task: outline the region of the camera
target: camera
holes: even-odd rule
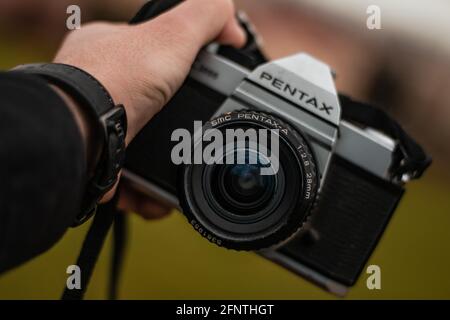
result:
[[[250,37],[247,45],[241,50],[212,44],[202,50],[183,86],[163,110],[145,127],[128,148],[124,176],[136,187],[150,196],[180,209],[197,232],[214,244],[228,249],[252,251],[306,278],[327,290],[342,296],[356,281],[383,233],[404,192],[404,183],[420,176],[430,162],[421,149],[392,119],[380,110],[354,101],[338,93],[334,84],[334,73],[328,65],[304,52],[273,61],[267,61],[259,48],[257,38],[248,22],[240,18]],[[173,162],[173,151],[176,146],[173,133],[181,128],[194,136],[190,145],[194,151],[205,146],[198,142],[213,129],[224,134],[231,129],[268,130],[277,134],[277,170],[263,176],[261,168],[271,167],[267,155],[246,140],[241,146],[234,145],[218,157],[220,161],[177,164]],[[266,159],[263,161],[229,163],[223,160],[227,153],[235,157]],[[204,124],[200,129],[194,126],[196,120]],[[269,152],[273,153],[272,144],[268,145]],[[140,19],[150,18],[141,14]]]

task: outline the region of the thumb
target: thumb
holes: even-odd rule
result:
[[[234,5],[231,0],[185,0],[176,7],[148,22],[126,27],[125,36],[134,55],[130,57],[130,49],[124,50],[124,56],[123,61],[138,61],[138,63],[131,63],[127,71],[132,85],[122,85],[123,89],[131,86],[132,90],[124,90],[129,102],[130,107],[127,111],[130,124],[130,131],[137,132],[166,104],[180,87],[188,74],[196,56],[202,47],[216,39],[221,43],[237,46],[245,45],[246,37],[236,18]],[[149,59],[150,55],[155,59]],[[134,137],[133,133],[128,136]]]
[[[239,24],[236,18],[234,4],[232,0],[186,0],[171,10],[163,14],[153,21],[164,29],[171,28],[171,30],[168,34],[175,32],[181,36],[177,40],[181,39],[182,43],[180,45],[190,46],[195,56],[200,48],[212,41],[216,40],[222,44],[231,45],[237,47],[241,47],[245,44],[246,38],[245,33]]]

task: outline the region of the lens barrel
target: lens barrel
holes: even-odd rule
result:
[[[315,200],[318,186],[318,181],[314,157],[306,141],[300,133],[276,117],[263,113],[251,111],[239,111],[225,114],[210,121],[203,128],[202,141],[217,142],[217,133],[223,135],[219,146],[203,164],[195,164],[185,165],[180,171],[178,190],[180,202],[183,212],[195,229],[210,241],[218,245],[237,250],[257,250],[272,247],[289,238],[301,228],[307,217]],[[198,142],[201,136],[197,135],[197,141],[193,141],[194,152],[203,152],[207,146]],[[242,135],[230,135],[237,132]]]

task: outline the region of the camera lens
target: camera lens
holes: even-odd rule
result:
[[[260,173],[260,166],[256,165],[244,164],[240,165],[229,166],[221,170],[223,174],[218,177],[222,180],[218,182],[221,187],[223,196],[227,199],[229,203],[235,205],[237,209],[256,209],[261,205],[265,204],[274,190],[276,179],[272,176],[262,176]]]
[[[266,156],[255,150],[249,149],[239,149],[233,151],[235,159],[243,159],[243,164],[217,165],[206,169],[206,180],[211,180],[211,188],[206,189],[206,196],[217,213],[230,220],[242,220],[244,218],[258,218],[264,215],[271,207],[270,202],[274,202],[274,195],[283,193],[281,191],[284,180],[284,173],[281,171],[277,173],[273,172],[263,175],[261,169],[267,167],[268,160]]]
[[[246,136],[232,141],[223,140],[219,149],[210,157],[215,160],[200,164],[185,165],[180,172],[179,197],[183,212],[197,231],[212,242],[235,250],[256,250],[271,247],[287,239],[300,229],[309,213],[317,191],[317,177],[314,159],[308,145],[302,135],[277,117],[252,111],[240,111],[226,114],[210,121],[203,128],[204,135],[215,128],[225,136],[231,131],[241,130],[246,133],[249,129],[269,133],[265,136],[276,137],[275,144],[268,138],[269,143],[255,142],[247,140]],[[197,141],[193,141],[194,151],[203,146]]]

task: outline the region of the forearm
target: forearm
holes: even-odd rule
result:
[[[0,160],[2,164],[0,171],[0,272],[15,266],[50,248],[64,233],[74,220],[78,213],[86,179],[86,154],[80,129],[68,106],[60,96],[44,81],[34,77],[19,74],[3,73],[0,77],[1,106],[0,113]]]

